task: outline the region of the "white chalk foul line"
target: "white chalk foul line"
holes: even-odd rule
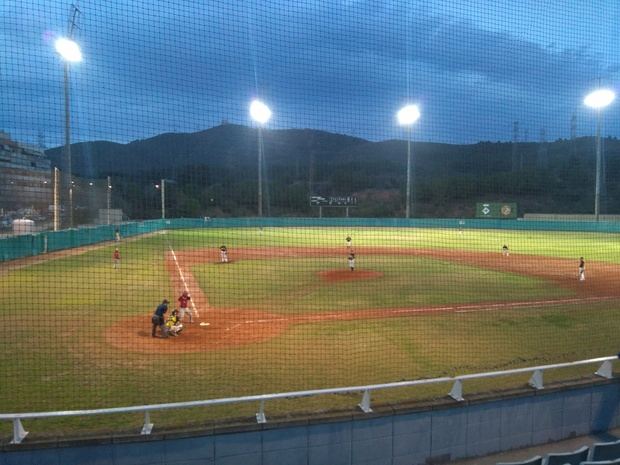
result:
[[[593,297],[566,299],[543,300],[539,301],[511,302],[488,304],[477,304],[453,306],[432,307],[418,308],[407,308],[387,310],[382,317],[389,317],[393,315],[410,315],[420,313],[445,312],[464,313],[490,311],[500,308],[528,308],[538,306],[545,306],[565,304],[573,304],[587,302],[595,302],[618,299],[619,297],[609,296],[607,297]],[[288,318],[284,317],[278,318],[268,318],[252,320],[245,320],[243,324],[259,324],[283,322],[293,322],[298,323],[316,322],[342,319],[347,316],[347,312],[341,313],[328,313],[324,314],[303,316]],[[354,319],[365,319],[364,316],[358,316]],[[371,313],[372,318],[376,318],[381,317]]]
[[[516,302],[510,303],[511,302],[473,306],[459,306],[455,313],[466,313],[471,312],[492,310],[503,307],[512,308],[526,308],[538,306],[547,306],[563,304],[573,304],[587,302],[595,302],[618,299],[617,297],[609,296],[607,297],[590,297],[567,299],[561,299],[537,301]]]
[[[177,257],[174,251],[170,245],[169,244],[169,248],[171,252],[177,269],[185,290],[189,293],[189,289],[181,268],[178,262]],[[193,299],[189,299],[192,307],[193,312],[195,313],[198,318],[200,317],[199,313],[194,303]]]
[[[269,323],[287,321],[294,321],[297,319],[293,318],[273,318],[269,319],[265,319],[251,320],[246,320],[243,322],[244,324],[265,323]]]

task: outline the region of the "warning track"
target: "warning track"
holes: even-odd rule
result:
[[[170,250],[166,255],[166,264],[176,294],[189,289],[194,304],[199,310],[203,321],[209,322],[210,326],[188,325],[180,337],[169,340],[150,337],[150,314],[125,320],[110,328],[106,335],[107,342],[115,347],[138,352],[151,352],[167,346],[175,352],[191,352],[227,348],[270,340],[293,325],[327,322],[412,317],[425,314],[446,313],[498,312],[507,309],[520,309],[568,306],[620,299],[620,290],[615,277],[620,275],[620,265],[588,262],[587,281],[581,284],[576,278],[576,261],[531,255],[513,255],[505,258],[499,253],[467,252],[456,250],[420,249],[399,249],[384,247],[357,248],[357,254],[370,255],[405,255],[435,258],[497,271],[509,272],[546,279],[563,288],[574,290],[575,298],[514,302],[481,302],[477,304],[445,305],[403,308],[388,308],[346,311],[336,309],[326,312],[298,315],[283,315],[261,310],[230,308],[210,308],[208,299],[191,272],[191,267],[198,264],[219,261],[219,250],[208,249],[176,251]],[[234,249],[230,255],[231,260],[284,258],[343,257],[343,248],[290,247],[286,248],[246,248]],[[332,280],[377,279],[381,274],[360,273],[353,279],[349,271],[334,271],[321,274],[327,285]]]

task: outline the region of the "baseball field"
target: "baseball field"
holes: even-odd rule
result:
[[[173,231],[0,264],[0,311],[4,325],[0,366],[3,376],[0,409],[2,413],[66,410],[149,404],[358,385],[489,371],[617,354],[620,344],[620,238],[618,234],[400,228],[216,228]],[[113,416],[32,421],[27,425],[32,434],[140,429],[141,415]],[[151,314],[165,297],[173,309],[182,291],[187,290],[199,315],[178,337],[151,337]],[[257,405],[244,404],[152,414],[156,427],[169,427],[234,418],[252,420]],[[266,415],[351,409],[360,401],[356,396],[333,396],[269,402]],[[378,392],[373,398],[374,404],[445,396],[449,385]],[[525,385],[528,376],[467,383],[467,393]],[[594,370],[588,368],[546,375],[546,380],[580,377]],[[351,236],[356,270],[349,269],[346,236]],[[578,280],[578,263],[583,255],[586,263],[586,280]],[[120,268],[114,270],[112,256],[117,245],[122,255]],[[227,245],[230,263],[220,263],[219,246]],[[11,423],[4,423],[0,430],[8,438]],[[504,243],[509,247],[510,255],[501,254]]]

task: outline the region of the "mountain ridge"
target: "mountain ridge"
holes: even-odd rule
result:
[[[594,137],[582,138],[541,143],[480,142],[473,144],[453,144],[413,141],[412,146],[412,195],[416,205],[416,214],[430,216],[468,216],[478,201],[510,201],[519,203],[520,211],[589,213],[593,202],[595,170]],[[179,187],[170,190],[169,196],[179,196],[177,214],[190,216],[211,214],[250,215],[255,213],[257,185],[258,129],[240,125],[224,124],[193,133],[167,133],[123,144],[105,141],[82,142],[72,145],[72,168],[75,176],[89,178],[113,177],[118,188],[113,195],[124,195],[123,208],[138,216],[146,204],[154,211],[158,200],[152,186],[161,178],[177,180]],[[371,216],[402,216],[408,141],[396,139],[375,142],[356,137],[310,129],[264,129],[263,133],[265,202],[280,214],[309,214],[308,197],[312,195],[355,195],[365,199],[355,214]],[[620,142],[614,138],[606,138],[602,171],[603,212],[620,211],[620,187],[610,181],[620,176]],[[62,168],[63,146],[46,151],[55,166]]]

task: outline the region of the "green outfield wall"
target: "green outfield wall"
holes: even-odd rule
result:
[[[380,228],[433,228],[520,230],[611,233],[620,233],[620,222],[553,221],[527,220],[459,219],[348,218],[251,218],[183,218],[164,220],[151,220],[140,222],[130,222],[119,225],[107,225],[12,236],[0,239],[0,262],[38,255],[51,252],[96,244],[114,240],[117,228],[123,239],[169,229],[217,228],[272,227],[357,227]]]

